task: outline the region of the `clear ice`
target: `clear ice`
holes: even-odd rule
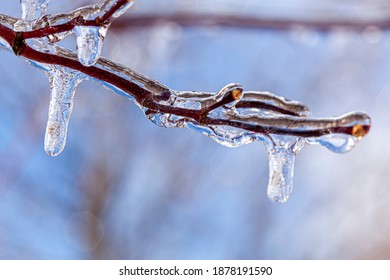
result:
[[[283,142],[284,138],[280,141],[271,147],[267,147],[268,151],[269,163],[269,181],[267,190],[267,194],[270,200],[276,202],[282,203],[287,201],[292,191],[293,187],[294,164],[295,158],[295,152],[292,150],[296,143],[294,138],[291,142]]]
[[[128,0],[126,4],[125,4],[112,15],[113,18],[117,18],[123,15],[134,3],[134,1],[132,0]]]
[[[61,153],[65,146],[67,134],[67,130],[73,107],[73,102],[75,91],[77,86],[82,80],[80,74],[63,67],[54,67],[46,74],[49,77],[51,90],[50,99],[48,118],[45,137],[44,146],[46,153],[51,156],[56,156]]]
[[[49,79],[51,88],[49,110],[44,145],[45,151],[51,156],[56,156],[61,153],[64,148],[66,141],[68,125],[73,108],[73,99],[77,85],[86,77],[82,74],[62,66],[48,65],[28,60],[32,65],[46,72]],[[86,66],[93,66],[98,60],[101,53],[104,38],[106,34],[109,23],[104,26],[75,26],[71,32],[65,32],[58,34],[51,34],[45,37],[29,39],[28,44],[38,51],[73,57],[71,51],[61,48],[55,44],[60,41],[73,32],[76,36],[77,57],[80,63]],[[114,0],[107,0],[97,5],[92,5],[81,8],[67,14],[47,15],[43,21],[39,20],[45,13],[50,0],[20,0],[22,12],[22,18],[12,23],[15,31],[31,31],[35,27],[45,24],[55,25],[65,23],[77,17],[82,17],[86,19],[94,19],[101,16],[114,6],[118,2]],[[119,9],[113,13],[112,17],[117,18],[127,11],[126,10],[132,6],[133,1],[125,1]],[[0,46],[8,46],[0,40]]]
[[[364,113],[356,112],[333,118],[313,118],[309,108],[300,102],[287,100],[268,92],[244,92],[241,85],[235,83],[229,84],[216,93],[189,91],[174,91],[165,86],[134,71],[107,59],[99,60],[105,35],[110,22],[103,26],[77,26],[71,31],[60,34],[51,34],[45,38],[36,38],[29,41],[35,49],[72,58],[74,54],[69,50],[64,49],[55,44],[72,32],[76,34],[77,56],[79,62],[85,66],[95,65],[121,78],[125,78],[150,92],[152,96],[148,102],[155,102],[154,110],[137,103],[135,96],[126,96],[140,107],[150,121],[162,127],[187,127],[208,136],[220,144],[230,147],[236,147],[254,142],[263,142],[267,148],[269,160],[269,179],[267,194],[271,201],[282,203],[287,201],[293,189],[294,164],[297,153],[306,145],[319,144],[336,153],[345,153],[354,148],[360,139],[367,134],[371,124],[370,117]],[[67,130],[73,107],[73,99],[77,85],[86,77],[80,73],[61,66],[45,65],[30,60],[31,64],[47,72],[51,87],[50,102],[45,139],[45,151],[51,156],[56,156],[63,150],[66,142]],[[119,17],[133,5],[133,0],[118,2],[114,0],[107,0],[97,5],[86,6],[67,14],[47,15],[43,23],[53,25],[65,23],[78,16],[89,20],[106,15],[110,19]],[[45,13],[49,0],[20,0],[22,9],[22,19],[12,22],[16,31],[30,31]],[[120,89],[106,81],[99,82],[122,95],[127,95],[126,89]],[[110,16],[106,13],[119,3],[124,4]],[[170,113],[165,113],[155,108],[170,108]],[[0,39],[0,46],[10,49],[8,45]]]
[[[229,84],[216,93],[178,91],[174,93],[170,106],[185,110],[195,110],[207,112],[207,117],[214,121],[214,123],[200,123],[190,118],[156,112],[149,112],[148,108],[142,108],[146,115],[153,123],[163,127],[187,127],[208,136],[218,143],[228,147],[236,147],[254,142],[263,142],[267,148],[269,161],[269,179],[267,194],[271,201],[282,203],[287,201],[293,189],[294,164],[297,153],[306,145],[319,144],[336,153],[345,153],[353,149],[361,138],[367,133],[371,124],[370,118],[366,113],[355,112],[332,118],[313,118],[309,108],[300,102],[287,100],[267,92],[243,92],[241,84]],[[235,122],[235,126],[229,125],[229,122]]]
[[[81,64],[85,66],[91,66],[95,64],[99,58],[101,53],[103,42],[105,36],[107,31],[107,27],[83,26],[77,26],[73,29],[77,37],[77,50],[78,58]]]
[[[28,21],[32,21],[37,19],[41,17],[46,10],[47,6],[50,1],[51,0],[20,0],[22,11],[22,19]]]

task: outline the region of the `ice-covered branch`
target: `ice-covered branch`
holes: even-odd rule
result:
[[[307,19],[297,18],[273,18],[267,17],[263,18],[251,15],[233,14],[199,13],[178,12],[176,13],[144,13],[135,15],[131,17],[122,18],[116,21],[114,28],[121,29],[127,29],[143,27],[148,27],[165,22],[172,22],[182,26],[215,26],[239,28],[250,29],[250,28],[259,29],[286,30],[295,30],[301,28],[322,32],[326,32],[334,30],[346,30],[361,31],[373,29],[376,30],[386,30],[390,29],[390,19],[386,18],[370,19],[365,20],[328,17],[320,18],[319,19],[311,16]]]
[[[73,99],[77,85],[84,80],[93,79],[116,92],[126,97],[139,106],[149,120],[162,127],[187,127],[207,135],[222,145],[233,147],[259,141],[264,142],[267,148],[270,162],[270,175],[268,195],[272,201],[286,202],[292,190],[293,167],[296,154],[307,144],[319,144],[335,152],[341,153],[350,151],[362,137],[368,133],[371,124],[369,116],[361,112],[355,112],[332,118],[313,118],[307,105],[294,101],[290,101],[267,92],[245,91],[240,84],[229,84],[216,93],[192,91],[177,91],[111,60],[100,57],[104,37],[112,21],[124,13],[134,2],[129,0],[105,1],[64,14],[52,15],[44,14],[48,0],[22,0],[22,20],[0,15],[0,45],[26,60],[33,65],[45,71],[50,81],[51,89],[49,115],[45,140],[45,151],[52,156],[56,156],[63,150],[66,140],[67,128],[73,106]],[[58,47],[57,43],[72,33],[76,35],[77,52]]]

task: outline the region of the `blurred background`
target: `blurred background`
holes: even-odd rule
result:
[[[370,134],[349,154],[339,155],[318,146],[305,147],[297,156],[293,192],[288,202],[281,205],[270,202],[265,194],[268,181],[268,161],[265,147],[259,143],[231,149],[219,145],[207,137],[186,129],[165,129],[155,126],[145,118],[140,110],[125,98],[107,90],[93,82],[84,82],[78,87],[66,148],[60,156],[52,158],[45,154],[43,146],[49,99],[49,83],[44,74],[10,53],[0,52],[0,258],[7,259],[390,259],[390,149],[389,145],[390,105],[390,34],[385,21],[390,18],[390,5],[388,1],[372,0],[286,0],[282,1],[226,0],[211,1],[201,0],[138,0],[122,19],[109,30],[103,50],[104,55],[178,90],[217,91],[228,83],[239,82],[248,90],[267,91],[306,103],[317,117],[334,116],[356,110],[365,111],[371,115],[373,124]],[[92,1],[52,0],[49,12],[67,11]],[[20,16],[19,0],[13,0],[1,5],[0,13]],[[355,22],[358,28],[333,27],[319,28],[318,22],[341,22]],[[185,18],[224,18],[219,24],[213,24],[213,20],[189,23]],[[169,16],[172,20],[151,20]]]

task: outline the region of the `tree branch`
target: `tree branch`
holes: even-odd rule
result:
[[[140,107],[148,118],[157,125],[165,127],[188,127],[207,135],[219,143],[232,147],[256,141],[264,141],[269,149],[270,162],[288,156],[289,159],[271,166],[269,195],[273,200],[282,202],[287,199],[291,188],[287,178],[276,180],[273,174],[275,167],[287,165],[292,168],[294,155],[306,144],[320,144],[336,152],[346,152],[353,148],[357,142],[369,132],[371,121],[367,113],[355,112],[334,118],[313,118],[308,107],[298,101],[290,101],[267,92],[243,91],[241,84],[229,84],[216,93],[185,91],[176,91],[127,67],[105,58],[100,58],[100,52],[105,33],[113,20],[121,15],[133,2],[128,0],[108,0],[101,3],[81,8],[65,14],[46,15],[34,20],[19,20],[0,14],[0,43],[17,55],[46,71],[51,83],[52,90],[48,123],[45,142],[45,150],[51,155],[59,155],[65,144],[67,126],[73,106],[73,97],[75,89],[82,80],[93,79],[109,87],[116,92],[129,98]],[[77,36],[77,54],[72,51],[59,47],[56,43],[74,32]],[[182,22],[191,22],[195,18],[187,17]],[[283,176],[289,175],[283,170]],[[222,16],[219,22],[224,22]],[[278,155],[282,150],[283,156]]]

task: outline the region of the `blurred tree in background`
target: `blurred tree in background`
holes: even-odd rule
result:
[[[387,143],[388,127],[390,120],[390,84],[388,77],[390,63],[387,52],[390,42],[390,35],[386,26],[390,8],[388,1],[323,1],[287,0],[282,2],[245,0],[191,1],[172,1],[138,0],[130,11],[109,29],[102,54],[166,84],[171,88],[216,91],[233,80],[242,83],[246,89],[267,90],[288,98],[304,101],[317,116],[337,115],[357,109],[367,111],[373,118],[374,126],[371,135],[352,152],[341,157],[318,147],[307,148],[297,157],[294,194],[286,205],[274,205],[264,196],[268,178],[268,163],[265,149],[250,145],[237,149],[227,149],[202,136],[187,130],[166,130],[154,126],[127,100],[92,82],[82,83],[78,89],[66,150],[57,158],[49,158],[42,149],[49,95],[49,88],[46,76],[9,53],[1,52],[0,153],[4,160],[0,164],[0,258],[53,259],[83,258],[90,259],[298,259],[390,258],[388,204],[390,200],[388,167],[390,151]],[[72,9],[94,1],[53,1],[48,9],[51,13]],[[190,23],[188,18],[223,18],[235,16],[235,24],[228,25],[225,21]],[[20,17],[19,0],[2,6],[0,12]],[[335,27],[332,22],[352,22],[353,27]]]

